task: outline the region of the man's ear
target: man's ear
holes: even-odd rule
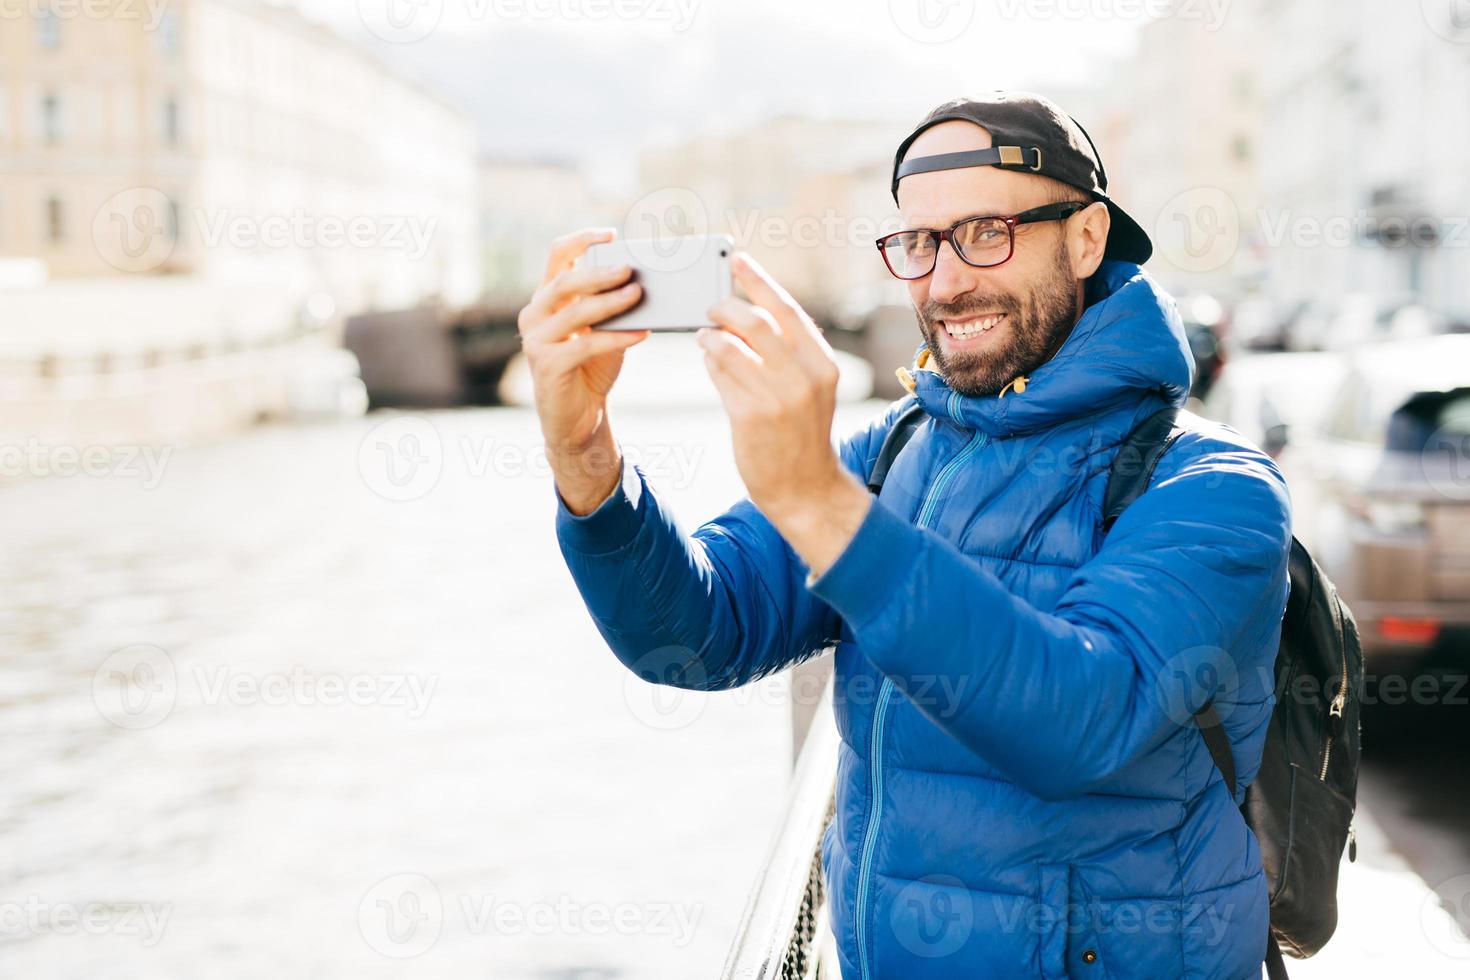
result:
[[[1074,277],[1080,281],[1091,277],[1102,261],[1111,224],[1111,217],[1106,205],[1101,202],[1094,202],[1074,215],[1067,221],[1068,246]]]

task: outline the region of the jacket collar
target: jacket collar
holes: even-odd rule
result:
[[[1054,357],[998,396],[969,397],[955,392],[928,361],[927,345],[919,345],[912,371],[899,370],[928,414],[1002,438],[1036,432],[1084,415],[1100,415],[1122,406],[1135,405],[1153,391],[1167,404],[1183,405],[1190,389],[1195,366],[1175,302],[1136,264],[1108,259],[1085,284],[1085,310],[1070,335]]]

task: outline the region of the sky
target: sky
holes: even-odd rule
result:
[[[1155,0],[296,0],[303,12],[374,48],[390,63],[440,92],[476,119],[485,151],[499,156],[556,158],[626,169],[636,148],[704,132],[721,133],[783,112],[915,122],[929,107],[956,95],[1005,88],[1080,93],[1106,81],[1109,65],[1125,57]]]

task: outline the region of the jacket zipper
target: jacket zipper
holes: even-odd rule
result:
[[[870,734],[870,807],[860,854],[856,931],[860,965],[860,976],[865,980],[870,976],[867,952],[866,911],[871,871],[873,842],[878,828],[883,780],[880,744],[892,683],[886,675],[881,685],[874,712]]]
[[[870,730],[870,806],[859,857],[859,873],[855,929],[858,948],[861,980],[868,980],[870,973],[866,922],[874,843],[879,826],[883,785],[882,741],[886,716],[894,684],[886,675],[880,687]],[[962,451],[941,470],[922,506],[917,521],[917,527],[926,528],[936,509],[939,495],[959,465],[988,443],[988,435],[978,430]],[[953,392],[947,407],[950,415],[956,417]]]

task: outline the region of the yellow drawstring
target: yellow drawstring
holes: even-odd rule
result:
[[[916,390],[916,380],[907,367],[901,366],[895,369],[895,374],[901,384],[909,394],[914,394]],[[924,368],[929,359],[930,351],[926,346],[920,350],[914,363],[915,370]]]
[[[1003,398],[1008,390],[1014,390],[1017,395],[1024,393],[1029,380],[1025,375],[1020,375],[999,392],[998,398]]]
[[[895,375],[900,383],[909,394],[914,394],[916,390],[916,381],[913,375],[906,367],[901,366],[895,369]],[[1013,391],[1018,395],[1025,392],[1029,379],[1026,375],[1019,375],[1004,387],[999,393],[997,397],[1002,399],[1008,391]],[[923,368],[929,358],[930,350],[926,347],[920,351],[915,362],[915,368]]]

